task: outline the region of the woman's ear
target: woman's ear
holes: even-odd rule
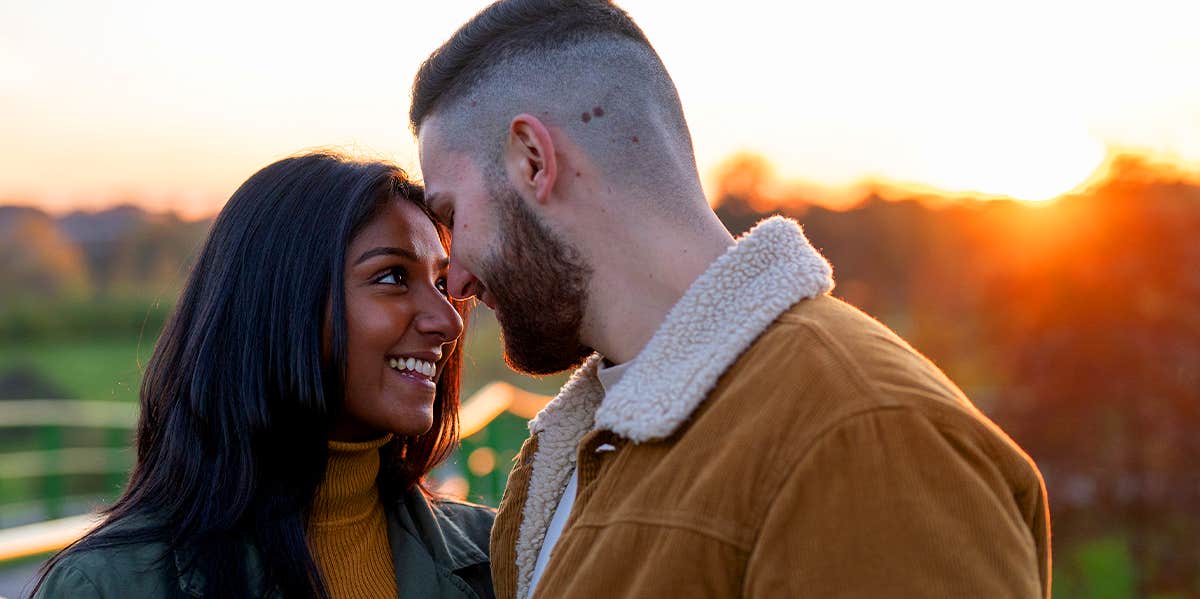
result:
[[[519,192],[535,199],[537,203],[544,204],[548,202],[557,178],[557,166],[554,143],[547,127],[536,117],[525,113],[515,116],[510,124],[505,153],[506,166]]]

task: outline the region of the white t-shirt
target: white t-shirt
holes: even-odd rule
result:
[[[530,595],[536,589],[545,569],[552,551],[562,533],[565,524],[572,510],[578,489],[578,477],[577,470],[572,469],[571,475],[548,526],[545,537],[537,558],[530,585]],[[602,362],[596,373],[599,381],[606,392],[614,387],[619,381],[632,362],[605,367]],[[598,451],[606,449],[612,450],[612,446],[605,444],[597,448]]]

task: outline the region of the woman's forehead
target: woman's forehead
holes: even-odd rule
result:
[[[439,237],[436,226],[426,213],[420,207],[410,200],[399,198],[382,207],[371,221],[367,223],[351,243],[349,253],[352,260],[356,250],[368,250],[374,247],[393,247],[406,249],[424,261],[438,263],[446,259],[446,252]]]

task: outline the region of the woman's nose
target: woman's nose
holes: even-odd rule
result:
[[[461,336],[464,326],[462,317],[446,297],[437,293],[429,306],[417,319],[415,325],[418,331],[423,334],[440,336],[443,343],[456,340]]]

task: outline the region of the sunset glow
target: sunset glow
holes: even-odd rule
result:
[[[698,162],[706,175],[731,155],[748,150],[766,156],[783,179],[840,189],[871,180],[910,184],[952,193],[1048,200],[1073,189],[1092,176],[1112,147],[1137,147],[1188,165],[1200,164],[1200,79],[1191,75],[1200,52],[1197,3],[1159,0],[1110,3],[1018,0],[990,4],[947,1],[784,3],[691,3],[684,17],[675,3],[629,0],[620,3],[639,21],[676,80],[692,130]],[[0,202],[34,203],[56,211],[128,201],[198,215],[213,212],[242,180],[264,164],[306,148],[333,145],[393,159],[416,172],[416,155],[406,121],[409,86],[420,61],[485,1],[452,1],[422,4],[358,0],[341,3],[215,1],[202,7],[138,0],[105,3],[19,0],[0,4]]]
[[[1038,144],[1030,144],[1027,137],[996,131],[986,137],[992,141],[987,145],[963,145],[957,152],[952,145],[936,156],[932,156],[929,165],[929,184],[946,192],[1006,196],[1029,201],[1046,201],[1068,192],[1088,179],[1102,163],[1105,157],[1105,146],[1085,136],[1044,136]]]

